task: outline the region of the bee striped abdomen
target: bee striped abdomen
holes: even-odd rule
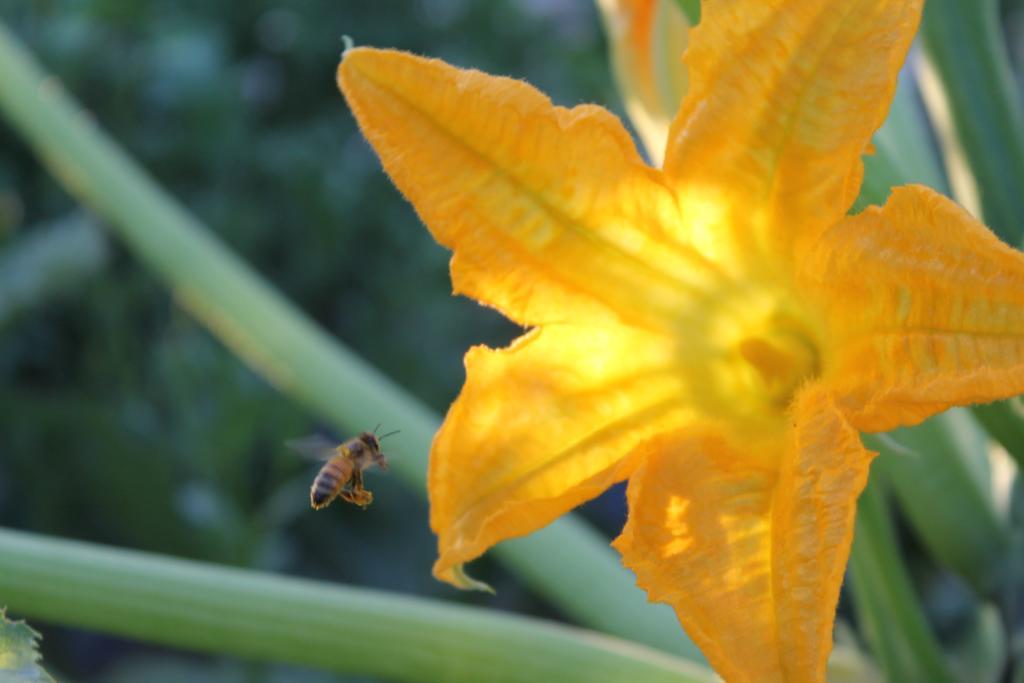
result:
[[[351,464],[342,456],[335,456],[325,464],[315,478],[310,491],[311,506],[315,509],[320,509],[330,504],[339,493],[351,475]]]

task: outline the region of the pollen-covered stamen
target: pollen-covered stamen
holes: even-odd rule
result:
[[[744,338],[739,342],[737,350],[744,361],[753,367],[762,384],[768,402],[778,408],[786,408],[798,387],[806,380],[817,375],[820,370],[818,353],[812,341],[797,329],[786,326],[779,328],[771,328]]]

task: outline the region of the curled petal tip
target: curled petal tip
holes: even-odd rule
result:
[[[467,574],[464,569],[463,565],[459,564],[450,568],[442,574],[435,573],[436,577],[453,585],[461,590],[472,590],[479,591],[495,595],[496,591],[488,584],[482,581],[477,580]]]

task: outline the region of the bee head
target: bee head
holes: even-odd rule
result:
[[[373,433],[368,432],[364,432],[359,435],[359,439],[374,453],[380,453],[381,449],[380,442],[377,436]]]

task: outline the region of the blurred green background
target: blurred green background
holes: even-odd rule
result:
[[[0,16],[112,136],[223,240],[321,325],[441,414],[463,382],[462,355],[473,344],[503,345],[519,330],[470,300],[450,297],[446,251],[437,246],[387,180],[333,84],[343,33],[362,44],[403,48],[483,70],[525,78],[565,106],[593,100],[622,113],[605,58],[604,38],[591,0],[349,0],[345,2],[0,1]],[[558,618],[497,566],[483,559],[474,572],[498,589],[497,597],[458,593],[430,578],[435,551],[425,503],[387,475],[368,476],[377,500],[367,512],[339,504],[315,514],[308,507],[308,486],[316,470],[283,448],[288,438],[325,430],[306,410],[279,394],[176,306],[171,294],[56,183],[4,123],[0,125],[0,526],[452,600]],[[62,681],[337,681],[319,672],[185,654],[36,621],[48,667]],[[901,541],[931,622],[942,639],[954,639],[971,614],[972,596],[963,582],[928,560],[913,535],[900,526]],[[624,518],[623,492],[618,487],[584,509],[611,537]],[[1017,67],[1024,58],[1024,0],[1004,3],[1004,23]],[[839,618],[852,619],[844,601]]]
[[[382,173],[334,84],[343,33],[361,44],[398,47],[494,72],[524,77],[567,105],[584,101],[615,102],[596,10],[587,0],[473,2],[466,0],[331,2],[135,2],[97,0],[86,2],[0,2],[3,20],[115,139],[232,248],[333,334],[442,414],[462,383],[462,355],[472,343],[506,344],[518,331],[494,312],[450,294],[446,251],[436,245]],[[310,415],[252,372],[179,308],[163,285],[66,194],[4,123],[0,126],[0,525],[19,529],[411,593],[480,602],[433,581],[429,570],[436,554],[425,503],[388,476],[369,475],[376,502],[367,512],[340,503],[318,514],[308,508],[308,488],[316,468],[286,451],[284,440],[323,429]],[[323,674],[170,653],[96,634],[33,623],[44,635],[47,666],[63,680],[322,680]],[[478,571],[499,590],[489,606],[551,616],[507,575],[485,561]],[[621,524],[622,496],[620,491],[590,511],[613,529]]]

